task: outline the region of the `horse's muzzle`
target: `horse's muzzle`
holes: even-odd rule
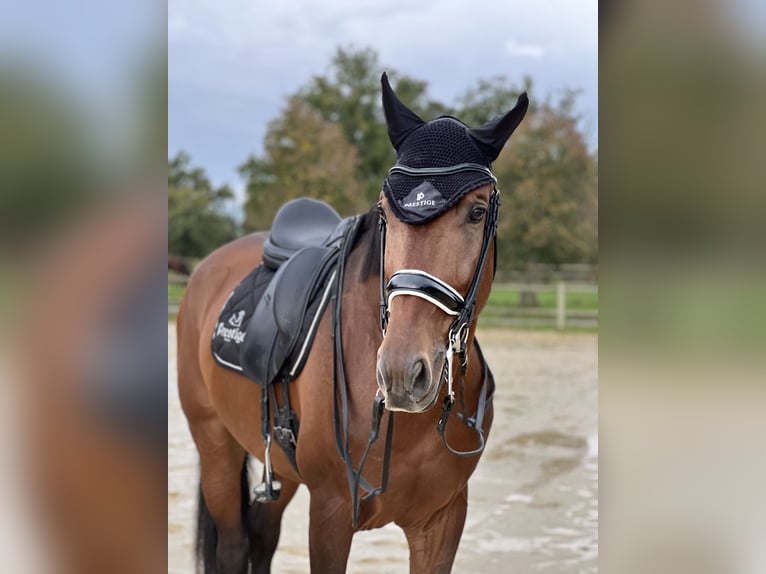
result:
[[[423,356],[418,356],[398,361],[382,353],[378,361],[377,368],[377,380],[379,388],[386,398],[386,409],[394,411],[402,411],[414,413],[421,412],[428,409],[433,404],[432,397],[433,385],[432,368],[427,357]]]

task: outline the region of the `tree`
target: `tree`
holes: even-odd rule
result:
[[[514,137],[509,150],[500,156],[494,167],[496,175],[503,187],[504,217],[498,230],[502,238],[499,259],[506,268],[526,262],[540,262],[558,264],[572,262],[595,262],[597,255],[597,218],[598,202],[596,157],[590,153],[577,124],[577,119],[571,112],[574,95],[570,94],[556,106],[546,103],[531,112]]]
[[[525,76],[521,87],[514,86],[505,76],[497,76],[490,78],[478,80],[476,87],[469,88],[459,97],[452,113],[467,125],[471,127],[476,127],[482,125],[488,120],[506,112],[510,109],[518,96],[523,92],[532,93],[532,81],[530,77]],[[531,100],[530,104],[533,110],[536,103]]]
[[[545,100],[536,104],[536,97],[530,97],[531,105],[527,116],[492,167],[501,188],[502,208],[498,232],[499,240],[498,264],[501,269],[511,269],[532,263],[546,263],[595,262],[597,255],[597,158],[588,150],[576,112],[576,92],[568,91],[557,101]],[[508,109],[522,91],[533,92],[531,78],[525,78],[523,87],[514,87],[503,76],[489,80],[481,80],[477,88],[468,90],[459,100],[454,113],[470,126],[477,126]]]
[[[364,194],[368,204],[376,200],[380,192],[382,182],[396,157],[389,140],[380,101],[380,77],[383,70],[376,52],[371,49],[356,50],[339,48],[332,61],[329,73],[324,76],[316,76],[297,94],[327,121],[339,124],[346,138],[358,151],[357,177],[364,185]],[[389,69],[388,75],[398,95],[412,109],[427,119],[441,115],[447,108],[426,98],[427,83],[412,78]]]
[[[356,171],[358,160],[356,148],[347,141],[339,124],[327,121],[298,97],[291,97],[280,116],[270,123],[265,139],[265,152],[263,157],[251,157],[239,167],[240,172],[247,182],[247,201],[245,205],[245,227],[250,230],[267,230],[279,206],[287,200],[302,196],[307,196],[323,200],[330,204],[343,215],[351,215],[369,206],[364,198],[361,184],[357,178]]]
[[[168,161],[168,253],[189,257],[202,257],[217,247],[235,238],[237,234],[237,226],[233,219],[222,212],[224,203],[234,197],[231,189],[227,186],[214,187],[203,169],[191,166],[191,161],[188,154],[182,151]]]

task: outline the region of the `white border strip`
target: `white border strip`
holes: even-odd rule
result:
[[[389,295],[387,303],[390,308],[392,300],[397,296],[402,295],[410,295],[418,297],[431,303],[449,315],[454,316],[458,315],[460,311],[454,311],[444,306],[441,302],[419,290],[397,289]]]
[[[241,366],[230,363],[221,358],[217,353],[213,352],[214,357],[215,357],[218,362],[240,372],[243,372],[243,368]]]
[[[326,288],[311,324],[310,327],[299,354],[289,373],[290,377],[294,376],[295,372],[302,360],[310,341],[313,339],[313,334],[317,326],[319,320],[323,313],[328,297],[333,286],[337,270],[337,267],[331,275]]]

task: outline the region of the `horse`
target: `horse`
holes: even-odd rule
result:
[[[410,551],[410,572],[450,572],[466,520],[469,478],[477,465],[492,423],[492,377],[475,339],[476,319],[488,300],[493,279],[499,194],[490,167],[528,110],[528,98],[524,92],[511,110],[472,130],[450,115],[426,122],[400,101],[383,73],[382,98],[388,134],[397,156],[375,206],[356,218],[355,232],[348,235],[340,257],[338,287],[331,306],[322,314],[303,371],[284,388],[286,397],[276,396],[277,406],[287,398],[300,423],[293,465],[279,448],[271,452],[258,421],[270,423],[264,389],[269,381],[254,381],[221,367],[211,358],[210,337],[229,292],[261,260],[269,233],[254,233],[220,247],[200,263],[190,278],[177,316],[179,397],[200,457],[200,492],[197,535],[197,568],[201,573],[234,574],[269,572],[280,534],[282,514],[301,483],[310,493],[309,561],[312,572],[327,574],[345,572],[353,534],[394,522],[404,531]],[[250,499],[247,456],[253,456],[265,463],[264,480],[270,488],[270,472],[282,490],[268,502]],[[381,426],[387,428],[385,441],[375,443]],[[381,477],[381,486],[372,488],[369,477]],[[461,412],[449,418],[455,404]]]

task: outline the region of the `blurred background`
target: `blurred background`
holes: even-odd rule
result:
[[[600,560],[604,572],[639,573],[753,573],[766,571],[766,500],[762,487],[766,474],[762,446],[766,433],[764,413],[766,286],[764,249],[766,172],[766,115],[762,112],[766,94],[766,6],[763,2],[691,0],[666,1],[622,1],[602,3],[599,20],[600,128],[600,381],[599,390],[602,488],[600,526]]]
[[[0,343],[0,508],[0,572],[164,572],[166,568],[165,515],[167,418],[166,369],[167,356],[165,278],[167,218],[165,170],[167,140],[166,21],[165,5],[140,0],[132,3],[76,1],[60,3],[44,0],[4,5],[0,26]]]

